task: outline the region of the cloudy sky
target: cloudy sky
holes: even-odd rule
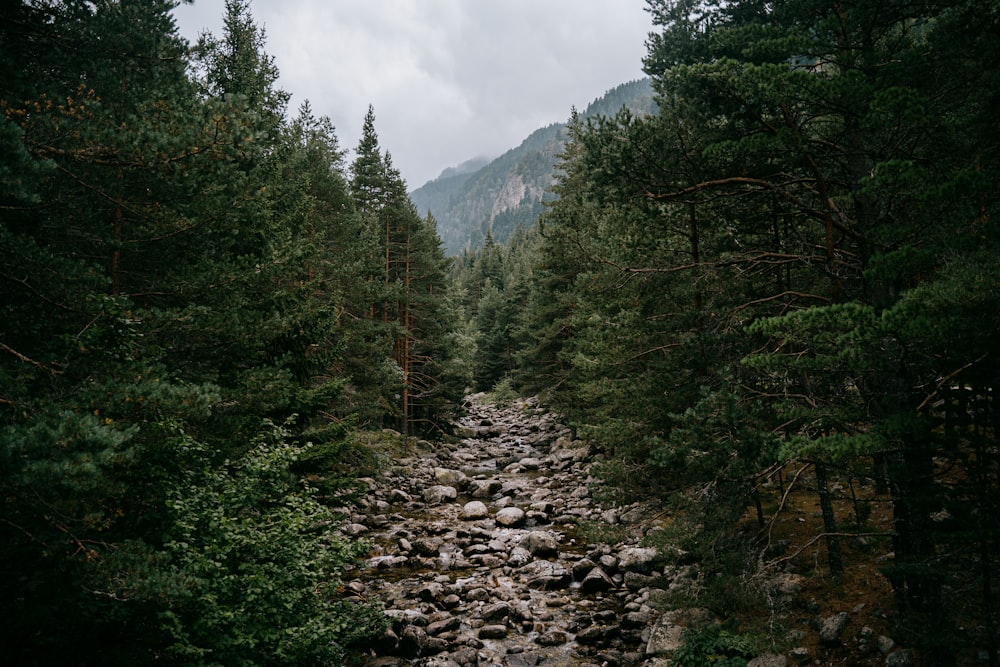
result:
[[[280,87],[292,94],[291,111],[307,98],[315,114],[331,117],[343,148],[355,148],[369,103],[374,107],[381,148],[388,151],[411,189],[437,176],[445,168],[481,155],[495,156],[519,144],[534,129],[567,119],[572,106],[582,109],[613,86],[642,77],[641,62],[651,24],[644,0],[252,0],[253,15],[266,32],[267,49],[281,72]],[[181,34],[192,41],[204,30],[220,36],[225,0],[197,0],[174,11]]]

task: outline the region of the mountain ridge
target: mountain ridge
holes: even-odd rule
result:
[[[453,256],[477,247],[489,233],[496,241],[504,242],[518,226],[531,227],[542,210],[556,177],[556,163],[565,143],[567,132],[566,123],[554,123],[531,132],[519,145],[478,166],[478,162],[487,158],[474,158],[454,167],[443,170],[440,176],[412,191],[409,196],[423,217],[430,213],[434,218],[447,254]],[[656,110],[651,83],[647,77],[616,86],[588,105],[580,115],[581,119],[614,115],[624,107],[636,114],[648,114]]]

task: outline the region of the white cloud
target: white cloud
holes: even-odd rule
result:
[[[380,141],[412,188],[421,185],[445,168],[477,155],[495,155],[514,146],[540,126],[567,119],[571,106],[583,107],[610,88],[639,76],[650,24],[643,0],[255,0],[252,5],[256,21],[266,29],[268,50],[281,72],[280,86],[293,95],[292,110],[308,98],[315,113],[331,117],[343,147],[354,148],[369,104],[374,105]],[[182,34],[192,39],[203,29],[221,32],[224,0],[199,0],[192,6],[182,6],[175,11]]]

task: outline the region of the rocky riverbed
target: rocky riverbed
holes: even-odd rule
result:
[[[708,611],[672,611],[667,601],[672,590],[697,584],[697,565],[659,565],[657,550],[639,545],[642,535],[656,527],[656,510],[640,505],[604,507],[593,497],[592,451],[531,398],[499,408],[480,395],[467,397],[456,443],[419,443],[408,456],[397,459],[380,477],[366,479],[370,492],[343,531],[374,546],[365,566],[346,579],[346,592],[365,599],[376,597],[383,601],[392,626],[367,652],[367,667],[435,666],[440,667],[517,667],[552,666],[666,667],[686,626],[712,620]],[[808,630],[828,646],[874,641],[870,627],[861,628],[852,640],[846,613],[827,618],[812,616]],[[752,667],[779,667],[812,662],[819,657],[801,644],[786,654],[764,654],[750,661]],[[909,652],[893,652],[892,640],[879,636],[878,649],[864,648],[874,664],[910,665]],[[802,577],[784,572],[774,580],[775,595],[797,597]]]
[[[515,667],[540,665],[641,664],[645,659],[652,629],[660,614],[653,599],[662,590],[648,588],[652,578],[664,574],[654,570],[655,550],[638,546],[638,541],[593,544],[583,537],[583,524],[594,533],[627,534],[625,527],[648,515],[640,506],[604,508],[592,497],[589,450],[583,442],[572,439],[570,431],[530,399],[499,409],[478,396],[469,397],[459,430],[463,438],[455,445],[439,445],[398,461],[383,477],[367,480],[370,490],[364,513],[356,515],[346,530],[369,540],[376,547],[366,566],[347,586],[361,596],[378,595],[384,602],[394,625],[373,649],[368,665],[491,665]]]

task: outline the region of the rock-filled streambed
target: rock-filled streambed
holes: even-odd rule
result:
[[[637,540],[590,544],[584,534],[623,536],[641,531],[625,529],[647,515],[640,507],[603,508],[592,497],[589,448],[533,400],[519,401],[501,410],[479,395],[468,397],[459,430],[463,437],[458,444],[434,445],[398,461],[380,478],[366,480],[371,491],[363,509],[345,530],[368,540],[374,547],[369,560],[346,587],[361,597],[379,596],[393,622],[391,629],[371,649],[366,665],[497,666],[647,664],[649,641],[660,613],[649,597],[664,591],[648,587],[654,577],[655,550],[638,546]],[[682,583],[685,572],[676,572],[676,583]]]
[[[389,630],[367,648],[363,664],[369,667],[537,667],[667,667],[686,627],[718,622],[707,610],[671,608],[671,591],[699,585],[697,564],[662,564],[655,549],[640,545],[641,536],[658,528],[657,509],[637,504],[620,507],[602,506],[593,495],[593,451],[533,399],[519,400],[504,408],[496,407],[481,394],[467,397],[457,430],[462,439],[448,443],[419,442],[377,478],[366,479],[370,494],[342,530],[371,543],[372,551],[364,566],[346,576],[345,592],[361,599],[381,599],[392,622]],[[771,596],[797,613],[783,616],[790,632],[783,642],[795,648],[761,654],[746,662],[749,667],[785,667],[793,663],[913,666],[912,654],[865,623],[880,620],[861,603],[847,611],[825,614],[815,600],[799,600],[805,577],[790,571],[776,571],[766,584]]]

